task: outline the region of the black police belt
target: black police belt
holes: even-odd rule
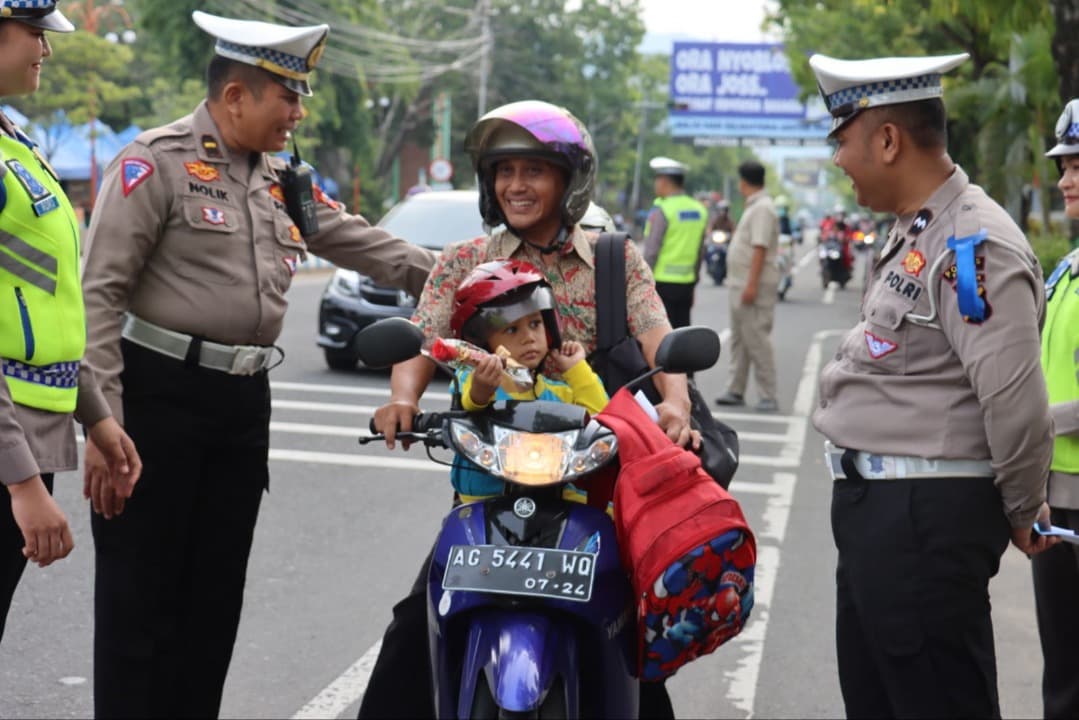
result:
[[[204,368],[220,371],[233,375],[253,375],[270,367],[273,360],[275,347],[243,345],[226,345],[208,341],[161,327],[140,318],[131,313],[126,313],[121,337],[150,350],[183,361],[192,362]]]
[[[849,474],[844,467],[844,456],[852,469],[865,480],[890,480],[912,478],[949,477],[953,478],[968,477],[991,477],[995,475],[989,460],[952,460],[944,459],[934,460],[910,456],[884,455],[838,448],[826,440],[825,445],[825,461],[833,480],[847,479]]]

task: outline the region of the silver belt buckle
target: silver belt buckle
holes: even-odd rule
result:
[[[238,346],[233,358],[233,362],[229,372],[234,375],[252,375],[265,368],[266,350],[268,349],[254,346]]]

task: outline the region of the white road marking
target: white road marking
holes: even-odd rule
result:
[[[292,716],[292,720],[314,720],[324,718],[338,718],[340,714],[361,697],[366,687],[383,642],[379,639],[363,656],[347,669],[332,683]]]
[[[833,304],[838,283],[831,281],[823,296],[823,304]]]
[[[388,398],[390,394],[389,387],[363,387],[359,386],[312,383],[304,383],[284,381],[271,381],[271,390],[331,393],[333,394],[370,396]],[[452,397],[447,393],[436,392],[428,390],[424,394],[424,398],[438,400],[448,403]]]
[[[781,552],[797,482],[797,474],[777,471],[773,476],[770,492],[760,526],[755,533],[758,543],[755,573],[755,617],[740,635],[732,641],[732,646],[742,652],[735,669],[724,673],[729,683],[727,698],[749,718],[753,718],[756,693],[771,607],[772,596],[779,571]],[[791,467],[798,467],[804,448],[807,420],[812,408],[824,339],[844,331],[829,330],[815,333],[808,351],[792,409],[794,414],[788,429],[787,441],[780,453],[782,460],[795,462]],[[731,489],[733,493],[746,492],[748,483],[740,483],[741,487]]]

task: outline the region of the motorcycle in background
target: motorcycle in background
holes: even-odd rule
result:
[[[826,290],[832,281],[836,282],[842,290],[850,279],[850,272],[844,254],[843,243],[838,234],[833,232],[828,234],[819,245],[818,250],[822,287]]]
[[[705,260],[707,271],[717,286],[722,285],[725,279],[727,271],[726,259],[730,235],[727,231],[717,230],[710,233],[705,250]]]

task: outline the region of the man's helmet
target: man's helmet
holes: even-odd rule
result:
[[[616,224],[608,212],[602,207],[593,202],[589,204],[587,211],[579,221],[580,226],[584,229],[610,233],[617,232]]]
[[[595,148],[588,129],[567,110],[542,101],[529,100],[504,105],[484,115],[470,130],[465,140],[465,150],[470,156],[479,179],[480,211],[484,221],[491,226],[506,223],[505,217],[495,197],[493,165],[501,158],[527,156],[543,158],[565,169],[567,176],[566,188],[561,205],[562,222],[567,228],[575,225],[586,212],[594,186],[597,168]]]
[[[487,339],[492,332],[500,330],[534,312],[541,312],[547,333],[548,347],[553,350],[561,345],[560,322],[552,288],[541,271],[531,264],[524,261],[501,259],[477,265],[461,284],[455,293],[450,325],[453,335],[486,348]]]
[[[1079,99],[1072,99],[1065,107],[1058,120],[1055,131],[1057,143],[1051,150],[1046,153],[1046,157],[1057,158],[1058,168],[1060,170],[1060,156],[1079,155]]]

